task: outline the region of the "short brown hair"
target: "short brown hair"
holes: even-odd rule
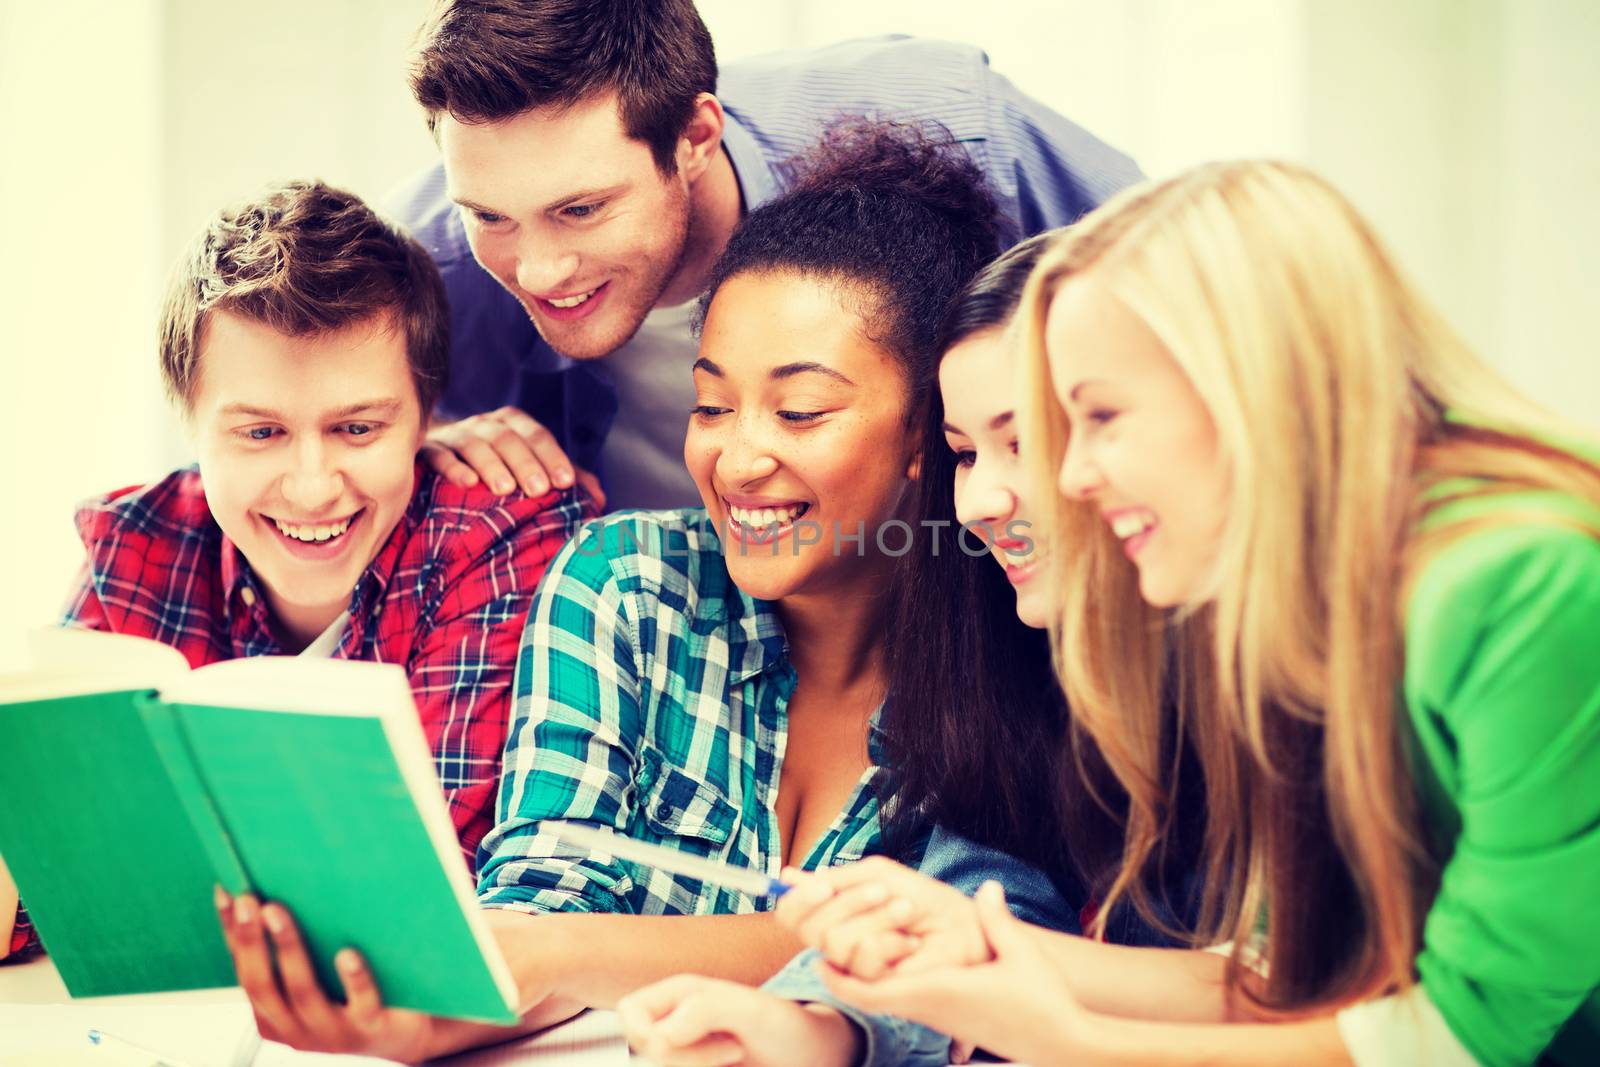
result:
[[[433,129],[441,111],[466,123],[497,122],[537,108],[571,106],[600,92],[616,92],[626,135],[649,145],[659,173],[667,177],[676,172],[675,146],[692,116],[697,95],[716,90],[717,68],[711,37],[691,0],[445,0],[419,32],[411,69],[411,86]]]
[[[210,222],[175,268],[160,317],[160,358],[163,381],[173,399],[188,408],[199,373],[200,345],[208,314],[221,309],[296,338],[337,330],[388,312],[405,332],[408,363],[425,421],[448,381],[449,343],[448,301],[440,274],[423,247],[352,194],[315,181],[293,181],[270,187],[258,199],[223,210]]]

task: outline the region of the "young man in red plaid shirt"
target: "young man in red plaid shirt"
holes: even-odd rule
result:
[[[435,401],[445,386],[449,352],[447,296],[435,267],[422,248],[351,195],[317,183],[288,183],[214,218],[175,274],[161,317],[161,369],[167,388],[184,415],[200,461],[153,484],[112,493],[80,508],[76,523],[88,554],[64,624],[153,638],[184,652],[192,667],[247,655],[296,654],[382,661],[404,665],[468,865],[492,819],[513,671],[531,596],[548,562],[593,509],[577,490],[557,491],[535,498],[457,487],[415,460]],[[19,956],[38,944],[0,865],[0,949]]]

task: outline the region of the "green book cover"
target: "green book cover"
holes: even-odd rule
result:
[[[328,992],[341,990],[331,960],[342,947],[355,947],[367,957],[387,1004],[438,1015],[496,1022],[514,1022],[515,987],[481,917],[403,672],[393,665],[310,659],[262,658],[235,660],[188,672],[165,665],[152,686],[44,697],[51,687],[79,686],[96,661],[131,654],[104,644],[140,639],[68,631],[49,638],[50,669],[0,683],[0,750],[9,754],[0,787],[0,849],[49,953],[74,997],[230,985],[236,983],[211,900],[213,885],[282,902],[294,913]]]
[[[0,705],[0,752],[6,753],[0,781],[0,849],[66,986],[76,996],[228,986],[237,983],[210,896],[217,877],[139,715],[138,706],[149,690],[124,690]]]

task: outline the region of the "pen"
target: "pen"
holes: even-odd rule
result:
[[[88,1039],[92,1045],[114,1048],[123,1048],[149,1058],[150,1067],[187,1067],[187,1065],[167,1058],[147,1048],[97,1029],[89,1029]]]
[[[581,825],[563,824],[555,832],[562,840],[673,874],[681,874],[757,896],[781,896],[791,888],[790,884],[753,870],[685,854],[673,849],[645,843],[608,831]]]

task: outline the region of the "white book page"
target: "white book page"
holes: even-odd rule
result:
[[[28,633],[27,670],[0,675],[0,701],[13,702],[128,690],[158,688],[189,673],[188,662],[180,652],[159,642],[133,636],[62,627],[45,627]]]
[[[417,718],[409,682],[402,668],[396,665],[362,661],[282,656],[254,656],[209,664],[161,686],[161,696],[169,702],[276,712],[380,717],[386,713],[403,711],[413,719]]]
[[[630,1064],[648,1064],[653,1062],[630,1054],[615,1012],[592,1010],[583,1013],[574,1019],[524,1038],[434,1061],[436,1067],[512,1067],[523,1064],[543,1065],[547,1067],[626,1067]]]

